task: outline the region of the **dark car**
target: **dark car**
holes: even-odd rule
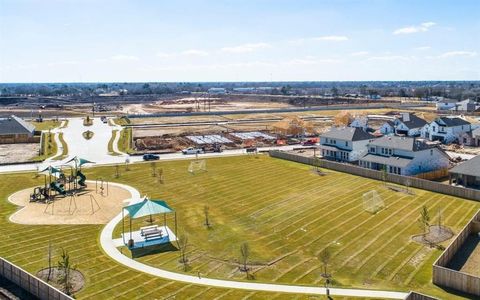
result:
[[[312,146],[316,144],[316,142],[311,140],[305,140],[307,141],[303,141],[302,144],[304,146]]]
[[[143,160],[148,161],[154,160],[158,160],[160,159],[159,155],[151,154],[146,154],[144,155],[143,156]]]

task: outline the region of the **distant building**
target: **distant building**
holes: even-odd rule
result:
[[[449,171],[450,175],[450,184],[455,183],[467,187],[480,188],[480,156],[476,156],[471,159],[456,166]]]
[[[439,110],[447,110],[454,109],[456,106],[458,101],[453,99],[443,99],[436,102],[436,109]]]
[[[366,146],[371,139],[375,138],[374,136],[366,132],[360,128],[346,127],[332,127],[329,131],[320,135],[320,144],[319,148],[323,157],[337,161],[354,162],[356,161],[367,152]]]
[[[368,127],[368,117],[366,116],[358,116],[350,123],[349,127],[361,128],[362,129],[365,131],[367,131]]]
[[[209,88],[208,91],[209,94],[226,94],[226,89],[224,88]]]
[[[471,124],[463,118],[457,117],[441,117],[436,119],[429,124],[426,124],[421,130],[421,134],[422,138],[425,138],[433,141],[437,140],[447,144],[457,141],[462,134],[466,133],[471,131]]]
[[[469,146],[480,147],[480,127],[469,132],[463,133],[459,136],[459,144],[466,146]]]
[[[0,118],[0,144],[15,143],[24,143],[31,142],[31,138],[34,136],[35,128],[33,125],[26,122],[22,119],[13,115],[5,118]]]
[[[244,93],[251,93],[255,92],[255,88],[251,87],[241,87],[239,88],[233,88],[234,93],[235,92]]]
[[[370,141],[367,146],[368,150],[367,154],[359,159],[359,166],[375,170],[385,170],[389,173],[408,176],[443,169],[449,167],[449,159],[448,155],[436,146],[429,145],[423,141],[411,137],[386,136]]]

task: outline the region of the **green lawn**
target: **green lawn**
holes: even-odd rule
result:
[[[40,131],[46,130],[53,129],[60,126],[61,125],[61,121],[49,120],[45,120],[42,122],[38,122],[34,121],[30,123],[35,126],[35,130]]]
[[[118,150],[125,153],[130,153],[134,152],[132,148],[132,128],[124,128],[120,133],[120,137],[118,143]]]
[[[244,156],[240,157],[207,159],[208,172],[192,175],[187,172],[189,161],[157,162],[157,168],[164,171],[164,185],[151,176],[150,163],[132,164],[129,172],[120,167],[120,178],[115,179],[114,167],[91,168],[83,170],[89,179],[101,178],[130,184],[151,197],[165,199],[177,212],[180,232],[188,234],[190,245],[188,252],[191,268],[188,273],[195,275],[200,271],[203,276],[244,280],[233,263],[239,258],[239,245],[247,240],[252,251],[251,261],[262,266],[255,274],[256,282],[272,282],[323,286],[317,254],[329,244],[333,255],[331,269],[336,286],[408,291],[412,289],[444,298],[457,299],[431,284],[431,265],[441,252],[410,242],[410,236],[421,231],[416,221],[422,205],[426,204],[432,212],[442,207],[444,222],[457,232],[480,207],[480,203],[419,190],[414,197],[384,189],[381,182],[327,170],[327,176],[313,175],[308,166],[262,156]],[[1,225],[5,233],[0,255],[33,272],[45,266],[49,239],[57,250],[62,246],[71,251],[72,260],[87,277],[87,285],[77,296],[84,299],[131,298],[165,298],[170,297],[198,299],[325,299],[313,297],[218,289],[173,282],[155,278],[126,268],[114,262],[99,249],[98,238],[102,226],[95,225],[69,226],[25,226],[8,222],[9,215],[17,208],[3,200],[0,207]],[[0,195],[3,199],[16,190],[42,182],[42,178],[33,179],[33,174],[15,175],[0,175]],[[182,273],[178,252],[167,252],[141,257],[141,262]],[[376,189],[384,198],[387,208],[374,216],[362,210],[362,193]],[[210,208],[211,230],[204,227],[203,207],[207,204]]]

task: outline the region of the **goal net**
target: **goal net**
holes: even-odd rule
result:
[[[204,160],[194,160],[196,161],[191,161],[189,166],[188,168],[188,172],[192,174],[203,171],[207,171],[206,161]]]
[[[365,211],[375,214],[383,208],[384,208],[384,202],[383,200],[376,190],[373,190],[363,194],[363,207]]]

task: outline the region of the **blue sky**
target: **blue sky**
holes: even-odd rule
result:
[[[16,0],[0,0],[0,82],[58,82],[165,81],[243,81],[364,80],[480,80],[480,1],[410,0],[333,0],[327,1],[285,0],[246,0],[144,1],[40,0],[36,1]]]

